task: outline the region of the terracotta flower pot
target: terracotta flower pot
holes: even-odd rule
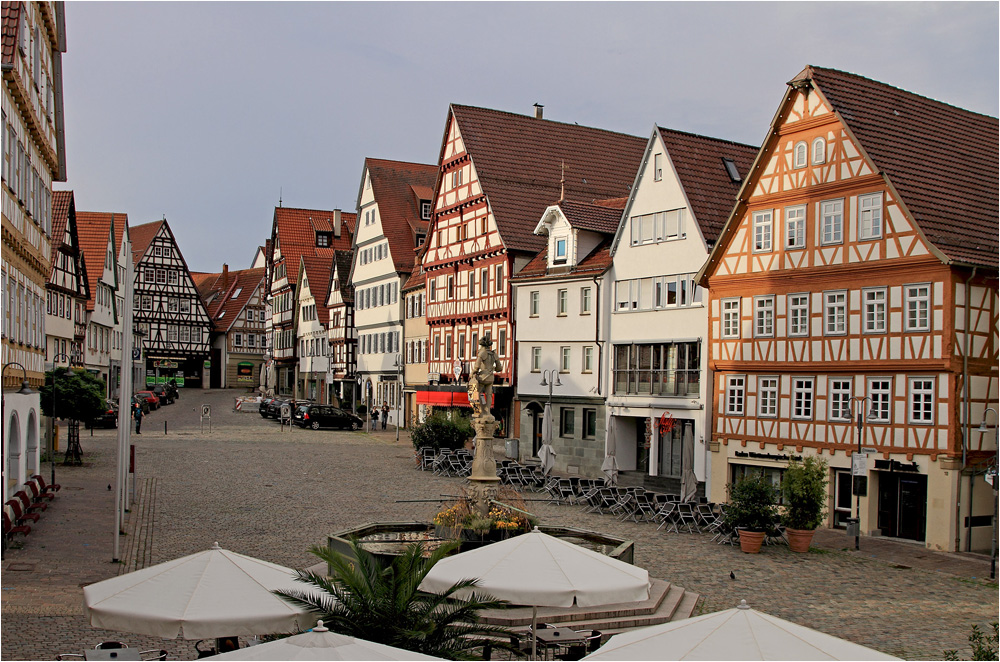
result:
[[[815,530],[803,530],[787,528],[785,531],[787,536],[789,547],[793,552],[804,553],[808,552]]]
[[[741,529],[739,531],[739,539],[741,551],[748,553],[759,553],[760,549],[765,537],[765,532],[752,531]]]

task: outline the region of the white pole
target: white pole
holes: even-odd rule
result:
[[[131,399],[133,387],[132,369],[133,319],[133,270],[131,244],[125,250],[125,271],[123,316],[121,352],[122,373],[119,400],[118,444],[115,501],[115,521],[113,562],[118,562],[120,557],[119,552],[120,534],[123,516],[122,512],[127,492],[128,451],[130,443],[131,429]],[[128,236],[123,231],[123,243]],[[130,367],[127,371],[123,368],[126,364]]]

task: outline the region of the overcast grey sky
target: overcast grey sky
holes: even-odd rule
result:
[[[545,104],[545,118],[647,136],[656,125],[759,145],[790,79],[808,64],[846,70],[984,114],[998,115],[998,6],[997,2],[558,3],[200,3],[67,2],[67,52],[63,58],[68,181],[55,187],[74,189],[78,210],[126,212],[133,226],[167,217],[192,271],[244,268],[269,235],[280,190],[285,206],[354,210],[365,156],[436,164],[449,102],[527,113],[535,102]]]

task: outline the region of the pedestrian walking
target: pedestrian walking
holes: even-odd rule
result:
[[[377,427],[379,415],[379,411],[377,407],[372,407],[371,416],[371,424],[370,431],[376,431]]]
[[[382,430],[386,430],[387,422],[389,413],[389,409],[387,401],[384,401],[382,408],[382,421],[381,426]]]
[[[135,430],[136,434],[141,434],[141,424],[143,416],[143,412],[141,407],[139,403],[133,403],[133,410],[132,414],[135,421]]]

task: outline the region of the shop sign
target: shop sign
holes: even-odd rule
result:
[[[908,463],[904,463],[891,459],[889,460],[875,460],[875,469],[878,470],[896,472],[919,473],[919,467],[915,461]]]
[[[171,360],[155,360],[153,363],[154,368],[171,369],[178,369],[178,362]]]
[[[253,372],[254,364],[251,362],[239,362],[236,367],[236,375],[237,373],[236,381],[242,383],[253,383]]]
[[[211,361],[209,360],[205,360],[203,363],[204,370],[205,369],[210,369],[211,367]]]
[[[762,460],[783,461],[802,461],[803,457],[800,455],[789,455],[757,452],[751,451],[735,451],[734,456],[741,458],[746,458]]]

